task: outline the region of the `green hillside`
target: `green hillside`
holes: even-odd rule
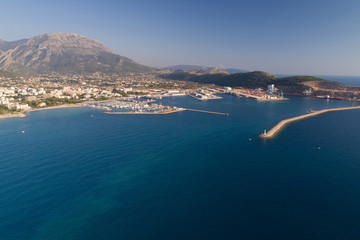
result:
[[[238,73],[229,75],[223,74],[211,74],[197,75],[191,74],[187,72],[181,71],[177,71],[172,73],[168,74],[161,75],[162,78],[176,80],[188,81],[207,84],[213,84],[221,86],[239,87],[252,88],[261,87],[265,87],[270,84],[274,84],[278,86],[295,86],[307,81],[325,81],[322,79],[310,76],[298,76],[279,78],[271,74],[264,72],[258,71],[242,73]]]

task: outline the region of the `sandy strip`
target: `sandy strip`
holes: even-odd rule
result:
[[[13,118],[17,118],[15,117],[22,118],[27,117],[26,113],[31,112],[38,111],[55,109],[68,108],[86,107],[92,107],[90,106],[84,105],[84,103],[80,103],[76,104],[67,104],[54,106],[42,108],[33,109],[20,112],[19,112],[12,114],[4,114],[0,115],[0,119]]]
[[[27,117],[26,115],[20,112],[21,113],[11,114],[2,114],[0,115],[0,119],[15,118],[22,118]]]

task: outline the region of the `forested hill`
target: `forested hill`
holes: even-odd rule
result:
[[[224,74],[209,74],[197,75],[193,74],[183,71],[176,71],[176,72],[161,75],[162,78],[167,79],[177,80],[188,81],[207,84],[213,84],[221,86],[239,87],[252,88],[261,87],[265,87],[270,84],[274,84],[278,86],[291,86],[302,85],[301,83],[309,81],[326,81],[320,78],[309,76],[298,76],[279,78],[271,74],[265,72],[259,71],[231,74],[230,75]]]

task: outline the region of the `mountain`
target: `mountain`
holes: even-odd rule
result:
[[[53,33],[51,34],[45,34],[34,37],[27,40],[21,40],[16,42],[3,42],[0,44],[4,50],[0,55],[0,68],[19,73],[57,73],[64,74],[68,73],[81,74],[90,74],[96,72],[112,73],[131,72],[136,72],[151,71],[152,68],[139,64],[128,58],[116,54],[99,42],[90,38],[73,33]]]
[[[214,67],[208,67],[196,65],[176,65],[172,66],[165,67],[162,69],[169,70],[179,70],[191,72],[195,71],[212,69]],[[247,72],[249,71],[239,69],[231,68],[218,68],[216,69],[220,69],[226,72],[227,73],[231,74],[243,72]]]
[[[175,65],[173,66],[164,67],[163,69],[168,70],[176,70],[191,71],[195,71],[207,69],[209,68],[207,67],[196,65]]]
[[[228,73],[221,69],[213,67],[214,68],[211,68],[199,70],[189,72],[189,73],[194,74],[200,75],[207,74],[223,74],[227,75]]]
[[[241,73],[248,72],[250,71],[244,70],[233,68],[224,68],[221,70],[223,70],[230,74]]]
[[[24,39],[20,40],[14,41],[9,42],[1,40],[0,41],[0,50],[5,52],[6,51],[10,49],[14,48],[20,44],[26,42],[27,40],[28,39]]]

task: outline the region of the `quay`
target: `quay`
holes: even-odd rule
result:
[[[197,95],[190,94],[189,96],[190,96],[198,100],[204,101],[205,100],[223,99],[224,98],[219,96],[213,95],[209,95],[211,96],[197,94]]]
[[[254,94],[243,92],[245,91],[234,90],[232,91],[228,91],[227,94],[233,95],[239,97],[243,97],[259,101],[276,101],[289,100],[289,98],[281,97],[283,96],[277,97],[277,96],[275,97],[271,95],[261,94],[261,95],[253,93]]]
[[[318,115],[329,112],[336,111],[352,110],[356,109],[360,109],[360,106],[355,106],[357,107],[348,107],[340,108],[326,109],[312,112],[299,116],[287,119],[281,121],[277,124],[270,130],[267,133],[266,130],[259,136],[262,138],[271,138],[275,136],[283,127],[292,122],[300,120],[306,118]]]

